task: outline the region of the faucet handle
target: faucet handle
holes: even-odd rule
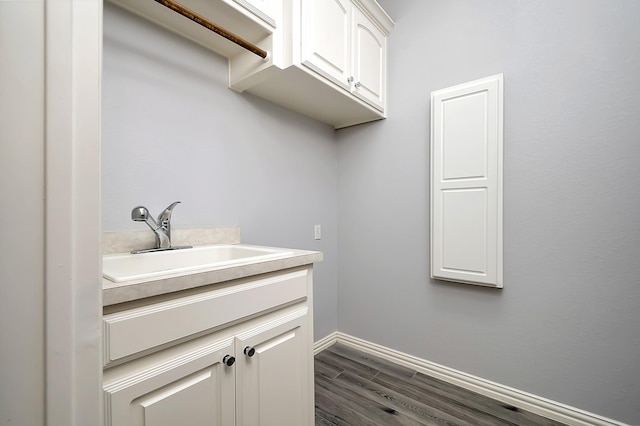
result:
[[[168,206],[163,213],[168,211],[169,213],[170,214],[173,209],[177,204],[181,203],[181,201],[175,201]]]
[[[181,203],[181,201],[175,201],[166,208],[159,214],[158,218],[158,222],[162,222],[166,220],[170,220],[172,212],[172,211],[177,204]]]
[[[166,234],[170,237],[170,227],[171,229],[170,223],[172,212],[174,208],[177,204],[181,203],[181,201],[176,201],[171,204],[159,214],[157,222],[160,227],[164,230]]]

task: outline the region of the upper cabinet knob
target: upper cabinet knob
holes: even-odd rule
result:
[[[223,359],[223,363],[227,366],[232,366],[235,362],[235,357],[234,357],[230,355],[225,355]]]
[[[253,357],[255,353],[255,349],[254,348],[250,346],[246,346],[243,351],[245,355],[249,357]]]
[[[348,83],[352,83],[354,81],[354,77],[353,76],[349,76],[351,77],[348,77],[347,81]]]
[[[355,85],[356,89],[357,88],[361,87],[361,82],[356,82]]]

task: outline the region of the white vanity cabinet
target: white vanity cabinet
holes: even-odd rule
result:
[[[311,309],[312,267],[307,266],[216,284],[210,289],[198,289],[160,296],[148,302],[132,302],[106,309],[103,321],[105,361],[103,386],[105,402],[105,426],[232,425],[258,426],[263,425],[312,425],[314,421],[312,313]]]
[[[385,107],[386,77],[386,36],[364,12],[348,0],[309,0],[302,2],[301,63],[362,100],[384,113]]]

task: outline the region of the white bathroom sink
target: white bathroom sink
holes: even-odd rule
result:
[[[292,255],[292,251],[282,249],[242,245],[210,245],[178,250],[174,250],[135,254],[103,255],[103,277],[115,283],[166,276],[173,276],[183,274],[213,270],[218,268],[255,262]]]

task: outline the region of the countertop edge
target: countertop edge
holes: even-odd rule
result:
[[[284,257],[245,264],[229,266],[213,270],[176,277],[164,278],[147,281],[130,283],[115,283],[103,278],[102,283],[103,287],[102,302],[103,307],[165,294],[199,287],[252,276],[320,262],[323,258],[323,252],[302,250],[286,249],[293,253]]]

